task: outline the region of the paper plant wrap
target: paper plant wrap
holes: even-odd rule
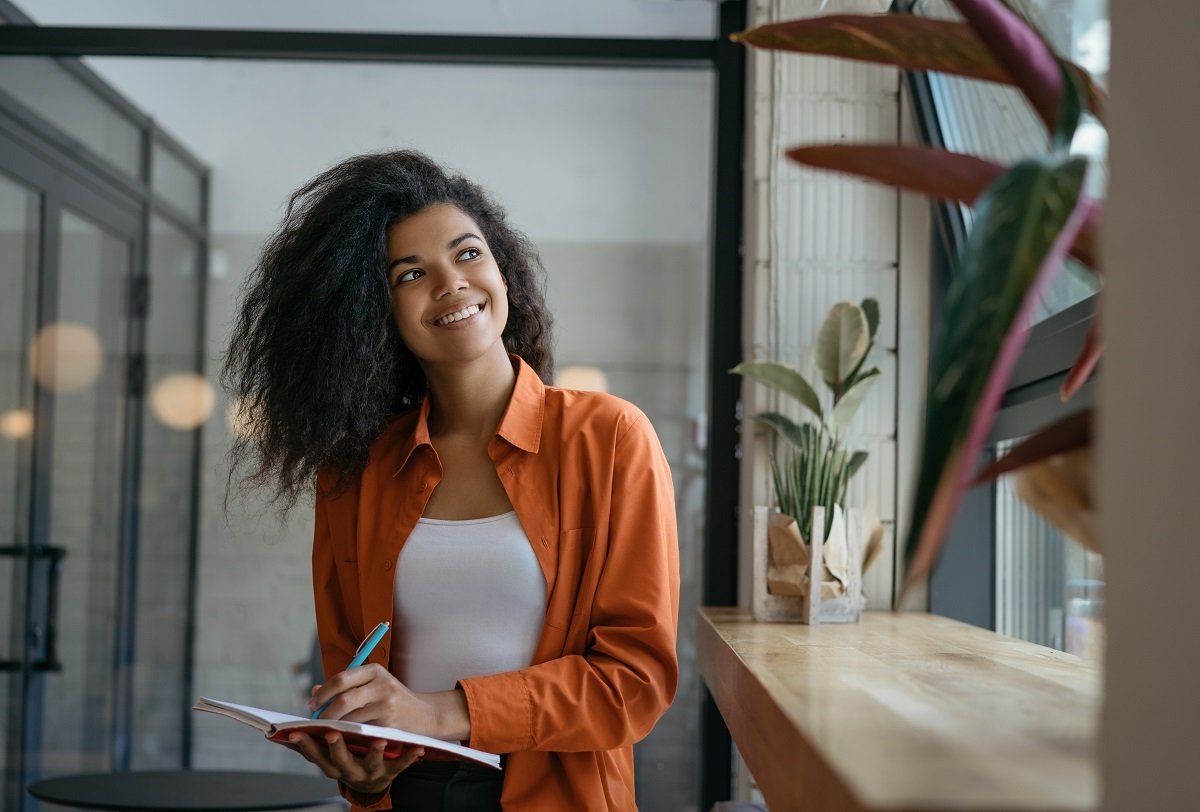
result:
[[[768,542],[769,558],[767,573],[767,587],[770,594],[782,596],[803,596],[809,593],[811,550],[794,518],[777,512],[772,514],[768,528]],[[821,599],[832,599],[844,595],[850,578],[849,568],[851,563],[846,534],[834,532],[824,543],[821,582]],[[869,529],[862,545],[862,572],[866,571],[877,557],[882,546],[883,527],[873,510],[868,513],[866,525]]]

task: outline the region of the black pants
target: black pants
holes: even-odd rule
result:
[[[473,763],[450,761],[421,761],[404,770],[393,782],[391,792],[394,808],[399,812],[499,812],[503,772]]]

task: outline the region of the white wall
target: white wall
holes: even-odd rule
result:
[[[847,500],[856,507],[874,503],[886,527],[885,551],[864,579],[864,587],[873,608],[889,607],[892,595],[894,534],[900,509],[897,496],[897,432],[899,399],[903,393],[897,379],[898,338],[913,335],[913,322],[900,324],[901,275],[906,297],[925,292],[922,250],[910,251],[908,239],[927,242],[928,226],[916,209],[916,219],[901,216],[901,196],[892,188],[793,164],[782,153],[789,147],[806,144],[867,141],[893,143],[901,140],[899,78],[897,69],[823,57],[752,50],[749,96],[752,100],[748,164],[754,170],[747,191],[749,206],[744,273],[743,358],[779,361],[797,367],[811,383],[817,381],[811,360],[812,341],[828,309],[837,301],[876,297],[881,307],[881,323],[872,360],[882,371],[848,433],[848,446],[869,451],[868,461],[850,485]],[[742,602],[748,606],[753,506],[773,503],[766,432],[747,419],[742,433],[740,565]],[[752,5],[752,25],[816,16],[822,12],[820,0],[758,1]],[[742,390],[745,415],[779,409],[804,418],[792,401],[747,380]],[[866,13],[884,10],[883,0],[858,0],[840,4],[839,13]],[[918,333],[925,328],[924,312],[915,313]],[[913,267],[897,273],[902,254]],[[904,347],[908,358],[922,352],[918,347]],[[825,386],[813,383],[828,401]]]
[[[515,221],[535,238],[662,244],[704,242],[708,225],[700,214],[707,207],[711,82],[704,71],[400,65],[336,63],[104,58],[89,63],[213,168],[212,230],[221,234],[268,234],[278,223],[289,193],[323,168],[349,155],[403,146],[424,150],[495,191]]]
[[[1196,633],[1198,575],[1200,567],[1196,504],[1200,395],[1192,363],[1200,352],[1195,326],[1200,290],[1195,234],[1196,191],[1200,184],[1196,134],[1200,129],[1200,51],[1200,7],[1191,0],[1150,0],[1139,3],[1111,3],[1112,45],[1110,128],[1110,186],[1102,239],[1106,281],[1101,317],[1107,339],[1100,386],[1099,500],[1105,564],[1107,632],[1106,699],[1102,720],[1101,753],[1104,810],[1179,810],[1200,807],[1200,634]]]

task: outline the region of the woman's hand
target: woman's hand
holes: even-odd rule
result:
[[[470,723],[465,696],[461,690],[426,693],[413,692],[381,665],[370,664],[338,673],[322,685],[314,687],[309,707],[314,710],[329,702],[320,717],[398,728],[448,741],[464,741],[470,737]]]
[[[424,748],[417,746],[405,747],[397,758],[383,758],[386,742],[380,739],[374,740],[368,753],[361,757],[356,757],[347,747],[341,735],[331,731],[320,738],[303,733],[293,733],[288,736],[290,744],[309,761],[317,765],[327,777],[340,781],[352,790],[363,795],[376,795],[387,791],[396,776],[424,755]]]

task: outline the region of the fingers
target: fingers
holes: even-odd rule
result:
[[[349,750],[342,736],[336,733],[326,733],[324,738],[327,744],[329,759],[348,783],[362,783],[367,776],[367,771],[364,766]]]
[[[365,724],[372,724],[384,726],[391,726],[386,714],[387,704],[381,701],[365,703],[346,712],[337,718],[346,721],[350,721]],[[348,696],[348,701],[354,701],[362,697],[362,694]]]
[[[372,741],[370,748],[362,760],[362,766],[368,775],[382,775],[384,772],[384,753],[386,746],[386,741],[381,739],[377,739]]]
[[[425,751],[423,747],[417,746],[411,746],[405,748],[399,757],[392,759],[388,759],[384,761],[384,766],[388,773],[390,779],[411,766],[425,755]]]
[[[315,687],[309,702],[309,710],[315,710],[329,702],[329,706],[322,711],[321,718],[330,719],[342,719],[353,710],[366,704],[377,691],[372,690],[365,694],[355,694],[354,691],[373,685],[377,688],[384,682],[394,679],[386,669],[377,664],[371,664],[338,673],[321,685]]]
[[[328,759],[326,748],[322,747],[313,737],[303,733],[294,733],[289,736],[289,742],[304,758],[317,766],[328,777],[336,780],[341,778],[340,770]]]
[[[358,758],[351,752],[342,736],[332,731],[319,738],[302,733],[294,733],[289,736],[290,745],[308,760],[318,766],[327,777],[338,780],[359,791],[370,793],[378,792],[387,788],[395,777],[424,755],[424,748],[417,746],[405,746],[397,758],[385,758],[384,753],[387,742],[381,739],[372,740],[368,753]]]

